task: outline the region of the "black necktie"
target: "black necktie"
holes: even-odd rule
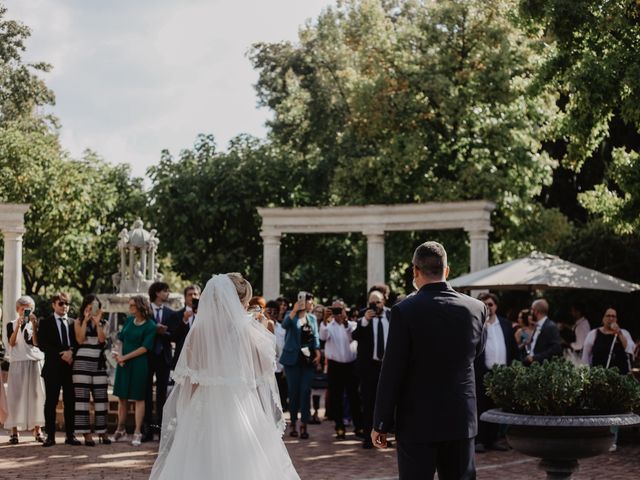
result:
[[[384,340],[384,332],[382,320],[382,316],[378,318],[377,337],[377,344],[376,353],[379,360],[383,359],[385,349]]]
[[[62,317],[59,318],[61,328],[62,340],[62,345],[65,349],[69,349],[68,338],[68,333],[67,328]]]

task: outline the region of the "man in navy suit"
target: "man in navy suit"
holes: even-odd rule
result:
[[[478,412],[478,417],[487,410],[496,407],[488,396],[484,384],[484,376],[495,365],[510,365],[516,357],[518,350],[511,324],[506,318],[497,315],[498,303],[498,297],[491,293],[483,293],[478,297],[488,308],[488,317],[485,324],[486,335],[487,339],[484,352],[475,360],[476,385]],[[489,449],[505,451],[507,447],[496,442],[499,428],[497,424],[479,421],[478,432],[475,443],[475,453],[482,453]]]
[[[530,346],[531,354],[526,357],[524,363],[529,366],[533,361],[542,363],[545,359],[549,360],[554,357],[562,355],[562,347],[560,333],[556,324],[548,318],[549,305],[546,300],[541,298],[534,301],[531,306],[531,310],[536,328],[534,332]]]
[[[487,309],[483,302],[454,291],[446,281],[449,271],[446,252],[443,246],[436,242],[426,242],[416,249],[413,258],[414,283],[418,291],[393,307],[388,339],[377,392],[372,441],[377,448],[387,447],[387,435],[395,421],[399,475],[401,480],[433,478],[436,471],[440,480],[475,480],[474,439],[477,433],[477,419],[474,362],[483,350],[485,339],[483,327],[487,317]]]
[[[149,364],[145,405],[145,433],[142,441],[152,441],[154,433],[158,433],[162,424],[162,414],[167,395],[168,383],[173,357],[171,345],[171,340],[175,333],[177,323],[176,312],[166,305],[170,293],[169,285],[163,282],[154,282],[149,288],[149,296],[156,325],[156,336],[153,349],[147,353]],[[156,403],[155,408],[157,421],[153,422],[153,385],[154,375],[156,388]]]
[[[196,318],[198,305],[201,291],[200,287],[195,284],[190,284],[184,290],[185,306],[176,312],[176,324],[174,333],[172,339],[175,343],[175,349],[171,367],[173,369],[175,368],[184,344],[187,335]]]

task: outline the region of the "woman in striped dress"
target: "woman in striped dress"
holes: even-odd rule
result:
[[[95,446],[95,442],[92,437],[90,421],[90,401],[93,396],[95,415],[95,431],[99,436],[100,443],[111,444],[107,435],[108,385],[108,378],[104,351],[106,342],[108,324],[102,317],[101,304],[96,295],[90,294],[84,298],[80,311],[81,315],[74,325],[78,347],[74,357],[73,370],[73,378],[75,397],[75,433],[84,435],[85,446]]]

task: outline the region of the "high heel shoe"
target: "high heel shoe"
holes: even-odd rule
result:
[[[132,446],[136,446],[136,447],[141,445],[142,438],[142,434],[140,433],[134,433],[133,436],[131,443]]]
[[[127,435],[126,430],[116,430],[113,435],[110,439],[111,442],[118,442],[122,440],[125,441],[127,440]]]
[[[101,434],[98,438],[98,440],[100,444],[109,445],[112,443],[111,439],[108,437],[106,433],[105,434]]]

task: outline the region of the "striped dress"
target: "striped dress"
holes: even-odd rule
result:
[[[91,433],[90,420],[90,401],[93,396],[95,414],[95,433],[101,434],[107,432],[108,393],[107,394],[108,380],[104,353],[105,343],[99,343],[97,329],[91,321],[87,326],[85,341],[78,346],[73,363],[73,379],[75,399],[75,432],[79,434]],[[106,330],[109,326],[105,320],[101,320],[102,328]],[[109,333],[105,331],[106,336]]]

